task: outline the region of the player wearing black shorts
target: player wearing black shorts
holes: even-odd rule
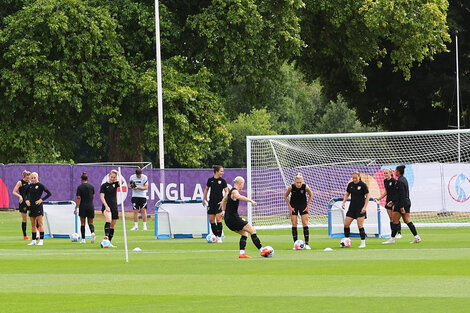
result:
[[[207,208],[207,212],[212,232],[217,238],[217,243],[222,243],[222,229],[223,231],[222,222],[222,210],[219,203],[223,200],[224,194],[228,194],[228,189],[226,181],[221,177],[224,173],[224,168],[219,165],[213,165],[214,176],[208,179],[204,193],[202,203],[204,207],[206,204],[207,195],[210,189],[209,202]]]
[[[86,243],[85,234],[85,226],[86,220],[88,220],[88,224],[91,234],[91,243],[94,243],[96,237],[93,223],[95,212],[93,202],[94,196],[95,194],[93,185],[88,183],[88,177],[86,172],[83,172],[81,176],[81,184],[78,186],[76,194],[76,207],[73,214],[77,214],[77,207],[79,210],[79,215],[81,223],[81,243]]]
[[[359,248],[366,248],[365,239],[366,235],[363,226],[364,221],[366,217],[366,211],[369,200],[369,191],[367,186],[361,179],[359,171],[352,174],[352,181],[348,183],[345,195],[343,200],[342,207],[345,208],[345,204],[350,195],[351,197],[350,205],[346,214],[344,229],[345,238],[349,238],[350,234],[350,226],[353,220],[356,219],[360,234],[361,239],[361,243]]]
[[[112,170],[109,174],[108,181],[102,184],[100,190],[100,198],[102,202],[102,212],[106,220],[104,228],[106,237],[111,241],[114,235],[114,230],[116,223],[119,218],[117,200],[117,189],[119,188],[119,184],[117,181],[118,172],[116,170]],[[111,247],[117,247],[115,246],[111,244]],[[121,178],[121,184],[123,181]]]
[[[138,215],[140,209],[142,217],[143,225],[143,230],[146,231],[147,229],[147,195],[146,195],[148,188],[148,179],[146,175],[142,173],[142,169],[137,168],[134,174],[130,177],[129,182],[129,186],[132,190],[132,195],[131,202],[133,207],[134,223],[134,227],[130,229],[133,231],[138,230]]]
[[[399,222],[401,217],[407,225],[414,236],[414,240],[410,243],[412,244],[421,242],[421,238],[420,238],[414,225],[410,218],[410,214],[411,202],[409,196],[409,187],[407,179],[403,176],[404,174],[405,168],[404,164],[396,167],[395,173],[398,178],[397,181],[397,190],[396,201],[394,205],[393,213],[392,217],[393,221],[393,226],[392,231],[391,238],[382,244],[391,244],[395,243],[395,237],[397,233],[398,227]]]
[[[32,174],[28,171],[24,170],[23,173],[23,178],[19,181],[16,184],[13,190],[12,194],[19,198],[19,212],[21,213],[22,219],[22,224],[21,226],[24,238],[24,240],[29,240],[29,238],[26,233],[27,223],[27,206],[25,201],[26,197],[26,193],[29,185],[30,183],[30,174]]]
[[[288,204],[290,216],[292,224],[292,233],[294,244],[298,238],[297,229],[297,225],[298,215],[300,215],[302,223],[305,242],[305,249],[310,250],[312,249],[309,245],[309,230],[308,226],[309,216],[309,207],[312,200],[312,192],[308,185],[305,184],[303,178],[301,174],[297,174],[295,178],[294,183],[288,187],[284,196],[285,200]],[[307,202],[307,193],[309,197]],[[293,249],[295,250],[295,246]]]
[[[391,168],[386,168],[388,169],[384,169],[384,174],[385,178],[383,183],[385,190],[381,196],[376,200],[379,201],[385,197],[386,197],[385,207],[387,211],[390,221],[390,230],[393,226],[392,216],[394,203],[396,202],[397,186],[397,180],[393,176],[393,172]],[[398,229],[396,238],[401,238],[401,223],[398,224]]]
[[[234,186],[224,197],[221,204],[226,226],[231,230],[241,235],[239,243],[240,251],[239,258],[250,258],[245,251],[248,233],[249,233],[254,244],[259,250],[263,257],[271,253],[274,250],[267,248],[263,248],[259,238],[254,227],[246,221],[240,217],[238,213],[239,200],[249,202],[256,206],[256,202],[240,194],[239,191],[243,189],[244,183],[244,179],[238,175],[234,180]]]
[[[51,195],[50,191],[44,185],[39,182],[38,173],[34,172],[30,174],[31,183],[28,187],[26,193],[26,202],[29,212],[31,222],[32,230],[32,242],[27,245],[43,245],[44,234],[43,219],[43,201],[50,197]],[[37,232],[36,222],[39,226],[40,239],[38,243],[36,242],[37,236],[36,230]],[[43,193],[47,194],[42,198]]]

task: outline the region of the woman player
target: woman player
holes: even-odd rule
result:
[[[288,204],[290,216],[292,224],[292,233],[294,244],[297,239],[297,225],[298,215],[300,214],[302,223],[305,242],[305,249],[310,250],[312,249],[309,245],[309,230],[308,226],[309,216],[309,207],[312,200],[312,192],[308,185],[305,184],[302,176],[299,172],[296,176],[293,184],[288,187],[284,196],[285,200]],[[309,196],[308,203],[307,201],[307,192]],[[289,193],[290,195],[290,201],[289,198]],[[293,249],[295,250],[295,246]]]
[[[114,235],[114,230],[116,223],[119,218],[117,202],[117,190],[119,186],[117,179],[118,173],[116,170],[112,170],[109,174],[108,182],[102,183],[100,190],[100,197],[102,204],[102,212],[106,220],[104,228],[105,235],[111,243],[111,241]],[[122,177],[121,179],[121,185],[123,182]],[[111,244],[111,247],[117,247],[115,246]]]
[[[396,167],[395,173],[398,178],[397,181],[397,194],[392,216],[393,222],[392,229],[391,238],[382,244],[394,244],[396,235],[398,230],[398,225],[401,217],[407,225],[414,236],[414,240],[409,243],[413,244],[421,242],[421,238],[417,233],[416,229],[414,225],[410,219],[410,214],[411,202],[409,198],[409,187],[407,179],[403,176],[404,174],[405,168],[404,164]]]
[[[346,238],[349,238],[350,234],[350,226],[353,220],[356,219],[360,234],[361,239],[361,243],[359,248],[366,248],[365,237],[366,235],[363,226],[364,221],[366,217],[366,211],[369,200],[369,191],[367,185],[361,180],[359,171],[352,174],[352,180],[347,186],[346,192],[343,201],[342,206],[344,210],[345,204],[349,196],[351,196],[351,199],[348,211],[347,210],[344,226],[344,233]]]
[[[32,230],[32,242],[27,245],[43,245],[44,234],[43,219],[43,201],[50,197],[51,195],[50,191],[42,184],[39,182],[38,173],[34,172],[30,174],[31,182],[26,192],[26,199],[25,201],[28,208],[31,222]],[[40,235],[39,241],[37,244],[37,230],[36,223],[38,223]],[[47,194],[41,199],[43,193]]]
[[[205,207],[208,192],[210,188],[209,204],[208,202],[207,212],[212,231],[215,236],[217,236],[217,242],[222,244],[222,211],[220,207],[220,203],[224,196],[223,192],[228,193],[228,189],[226,181],[221,177],[224,173],[224,168],[219,165],[213,165],[214,176],[208,179],[204,193],[202,203]],[[215,223],[217,220],[217,224]]]
[[[22,233],[23,231],[24,240],[29,240],[29,238],[26,233],[27,221],[27,206],[25,201],[26,197],[26,192],[28,187],[30,183],[30,172],[24,169],[23,174],[23,178],[17,182],[12,193],[19,199],[19,212],[21,213],[22,219]]]
[[[81,184],[78,186],[76,194],[76,207],[73,214],[77,214],[77,209],[79,209],[79,215],[81,223],[81,243],[86,243],[85,234],[85,223],[88,218],[88,224],[91,234],[91,243],[94,243],[96,237],[94,229],[93,221],[95,213],[94,208],[93,201],[95,193],[93,185],[88,183],[88,177],[86,172],[83,172],[81,176]]]
[[[384,177],[385,175],[384,184],[385,190],[381,196],[377,200],[379,201],[386,196],[386,202],[385,207],[389,216],[390,222],[390,230],[393,226],[392,216],[393,211],[393,207],[396,197],[397,190],[396,189],[397,180],[393,176],[393,172],[391,168],[386,168],[388,169],[384,169]],[[396,238],[402,238],[401,231],[401,225],[399,222]]]
[[[259,250],[263,257],[271,253],[274,250],[267,248],[263,248],[259,238],[258,237],[255,228],[250,224],[239,216],[238,212],[239,200],[250,202],[256,207],[256,202],[241,195],[238,191],[242,190],[245,182],[243,178],[238,175],[234,180],[234,186],[225,196],[222,201],[221,205],[226,225],[229,229],[241,235],[239,243],[240,251],[239,258],[250,258],[245,251],[247,239],[247,234],[249,233],[254,244]]]

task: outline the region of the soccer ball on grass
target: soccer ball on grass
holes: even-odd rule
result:
[[[108,239],[108,237],[105,237],[101,242],[100,244],[101,248],[109,248],[111,246],[111,242]]]
[[[216,236],[212,234],[208,234],[206,237],[206,241],[209,243],[215,243],[217,241],[217,237]]]
[[[77,233],[74,233],[70,235],[70,238],[72,242],[78,242],[78,241],[80,237]]]
[[[341,238],[340,246],[343,248],[349,248],[351,246],[351,242],[350,238],[343,238],[342,240]]]
[[[305,248],[305,244],[302,240],[298,240],[294,242],[294,246],[295,250],[303,250]]]

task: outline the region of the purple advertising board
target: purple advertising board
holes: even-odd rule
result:
[[[22,177],[23,170],[37,172],[39,176],[39,181],[49,189],[52,194],[48,201],[75,201],[77,187],[81,184],[80,177],[82,173],[86,172],[89,178],[88,182],[94,186],[95,190],[94,205],[97,210],[101,209],[100,192],[100,187],[109,172],[118,167],[83,165],[53,164],[9,164],[0,166],[0,208],[18,208],[18,200],[12,193],[16,184]],[[212,169],[150,169],[142,171],[148,178],[148,189],[147,193],[149,213],[153,213],[155,205],[160,199],[171,200],[198,200],[202,199],[207,180],[214,175]],[[125,181],[123,192],[125,211],[132,211],[131,198],[133,193],[127,186],[130,176],[135,173],[135,168],[127,167],[121,167],[122,174]],[[246,169],[225,169],[224,177],[230,188],[233,180],[237,175],[246,178]],[[240,214],[246,214],[246,203],[240,203]],[[246,184],[242,194],[246,195]]]

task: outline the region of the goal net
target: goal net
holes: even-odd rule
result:
[[[412,221],[419,226],[470,226],[470,144],[470,130],[443,130],[439,131],[339,134],[269,136],[247,136],[247,194],[257,202],[257,207],[248,204],[248,220],[258,227],[269,228],[290,227],[290,218],[284,194],[288,186],[292,184],[297,173],[301,173],[307,185],[313,190],[313,200],[310,207],[310,225],[328,226],[328,204],[332,198],[344,196],[346,187],[354,171],[360,171],[362,180],[368,185],[371,197],[378,198],[384,190],[383,181],[383,169],[390,168],[394,170],[397,165],[406,165],[405,174],[410,186]],[[385,206],[385,198],[379,204]]]

